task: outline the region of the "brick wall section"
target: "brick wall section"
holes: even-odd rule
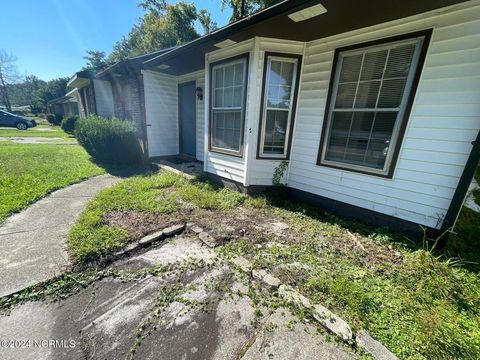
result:
[[[77,99],[79,105],[80,117],[86,117],[86,112],[84,102],[85,102],[83,89],[79,89],[81,90],[78,90]]]
[[[137,132],[143,148],[146,151],[145,116],[144,87],[143,86],[143,77],[140,73],[137,77],[133,76],[126,78],[118,79],[114,79],[112,83],[114,110],[115,117],[132,121],[136,124]]]
[[[93,83],[92,83],[84,89],[86,89],[87,100],[88,108],[88,115],[91,115],[96,114],[96,108],[95,95],[93,85]]]

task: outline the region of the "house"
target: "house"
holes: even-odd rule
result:
[[[73,89],[65,95],[61,97],[51,100],[47,104],[47,111],[52,114],[59,115],[64,117],[74,115],[79,115],[78,93],[76,89]]]
[[[405,1],[400,2],[337,0],[312,1],[289,0],[144,62],[143,71],[148,148],[150,158],[183,154],[202,161],[205,173],[216,180],[229,181],[248,190],[271,185],[275,169],[286,160],[289,164],[282,178],[292,195],[343,215],[404,230],[419,230],[418,225],[442,231],[451,227],[455,222],[479,160],[480,98],[480,1],[442,0]]]
[[[96,78],[94,72],[88,70],[84,70],[76,73],[67,83],[67,87],[75,91],[79,109],[79,117],[85,117],[93,114],[109,118],[113,116],[114,110],[112,88],[110,82]]]
[[[113,116],[117,118],[132,121],[136,124],[138,135],[145,153],[147,144],[146,133],[145,108],[144,91],[143,76],[141,72],[143,63],[166,52],[173,50],[171,49],[165,49],[140,56],[132,57],[116,63],[110,66],[96,75],[95,80],[110,84],[105,89],[111,89],[111,95],[113,110]]]
[[[248,189],[271,186],[274,172],[288,162],[282,178],[291,195],[342,215],[406,231],[418,231],[419,225],[442,232],[454,225],[480,157],[480,0],[442,0],[402,1],[306,0],[288,0],[180,47],[173,49],[144,62],[142,70],[149,156],[153,158],[184,155],[202,162],[205,173],[214,179]]]

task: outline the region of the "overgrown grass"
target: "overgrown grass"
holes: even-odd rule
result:
[[[12,128],[4,128],[0,129],[0,137],[45,137],[49,138],[53,137],[68,138],[69,134],[65,133],[59,126],[38,125],[37,127],[26,130],[19,130]]]
[[[149,176],[137,176],[124,181],[114,187],[104,190],[90,203],[78,222],[70,232],[69,239],[69,246],[70,254],[79,262],[105,255],[121,248],[129,242],[129,234],[124,230],[105,224],[104,217],[111,212],[133,211],[158,214],[173,214],[184,208],[186,202],[203,209],[213,210],[230,209],[237,207],[245,200],[246,196],[226,189],[220,189],[206,183],[192,182],[170,172],[162,172]]]
[[[480,273],[480,214],[468,208],[463,207],[453,232],[450,237],[445,250],[452,256],[462,257],[465,261],[465,266],[473,271]],[[476,190],[474,194],[476,202],[480,205],[480,190]],[[480,183],[480,171],[478,168],[474,178]]]
[[[480,189],[475,189],[473,193],[475,198],[476,203],[479,205],[480,205]],[[480,168],[477,168],[476,174],[475,175],[475,179],[478,184],[480,184]]]
[[[91,162],[90,158],[83,148],[76,146],[66,146],[39,144],[20,144],[8,142],[0,142],[0,223],[9,215],[23,209],[52,191],[95,175],[103,174],[104,170]]]
[[[267,232],[254,235],[249,228],[242,236],[219,249],[220,256],[227,258],[241,254],[251,259],[257,268],[265,268],[316,302],[322,303],[347,320],[357,330],[364,328],[402,359],[480,359],[480,279],[477,271],[443,255],[430,250],[424,245],[407,241],[401,236],[390,233],[383,229],[375,229],[337,217],[310,206],[270,195],[248,196],[199,181],[190,181],[168,172],[164,172],[150,176],[135,177],[102,192],[88,207],[70,234],[69,251],[77,261],[85,261],[93,257],[105,255],[122,247],[130,241],[128,232],[108,225],[103,218],[109,213],[116,211],[135,211],[160,214],[171,217],[192,219],[197,208],[208,214],[219,214],[232,223],[240,216],[249,215],[249,220],[259,224],[265,219],[285,222],[289,225],[288,236],[278,241]],[[477,237],[476,228],[457,228],[462,237],[456,241],[464,245],[465,239]],[[478,253],[470,260],[479,259]],[[241,220],[235,225],[242,226]]]

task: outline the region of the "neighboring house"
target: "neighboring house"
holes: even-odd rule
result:
[[[77,89],[73,89],[65,95],[61,97],[51,100],[47,104],[47,111],[52,114],[59,115],[64,117],[72,115],[79,115],[79,111],[78,94]]]
[[[77,98],[79,106],[79,114],[82,118],[93,114],[109,118],[114,115],[114,110],[112,90],[110,82],[102,80],[96,78],[94,73],[89,70],[85,70],[76,73],[67,83],[67,87],[77,91]]]
[[[479,158],[480,100],[480,1],[442,0],[398,1],[372,0],[368,1],[340,0],[311,1],[292,0],[286,1],[145,62],[143,73],[148,144],[150,157],[185,154],[204,162],[204,171],[214,178],[233,182],[246,188],[271,185],[275,169],[286,159],[289,163],[283,179],[292,195],[319,204],[322,208],[367,221],[405,230],[418,229],[418,225],[444,230],[454,225]]]
[[[112,65],[100,73],[96,74],[95,78],[101,81],[105,81],[109,83],[112,91],[113,107],[113,116],[122,119],[133,121],[136,125],[138,134],[145,152],[147,146],[146,133],[145,108],[144,91],[143,76],[141,72],[142,63],[173,49],[163,50],[140,56],[125,59]]]

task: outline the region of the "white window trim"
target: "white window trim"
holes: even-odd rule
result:
[[[260,144],[259,157],[263,158],[286,159],[288,154],[288,148],[290,136],[291,120],[292,122],[294,100],[297,83],[299,61],[298,58],[275,56],[267,56],[267,65],[265,83],[263,97],[263,102],[262,106],[263,110],[262,115],[262,122]],[[270,73],[272,60],[273,61],[289,62],[294,64],[293,75],[293,79],[291,87],[291,93],[289,101],[290,105],[288,109],[274,108],[268,108],[268,92],[270,81]],[[286,128],[286,133],[283,154],[274,154],[264,153],[266,118],[267,110],[288,111],[288,114]]]
[[[364,47],[352,50],[343,51],[339,53],[332,91],[326,129],[324,136],[320,163],[347,170],[351,170],[369,173],[373,175],[380,175],[384,176],[389,174],[392,163],[393,157],[398,140],[403,119],[405,114],[407,101],[410,95],[414,78],[417,70],[421,52],[425,39],[425,35],[413,38],[399,41],[394,41],[378,45]],[[359,108],[343,109],[335,109],[335,104],[338,88],[339,78],[343,63],[343,58],[347,55],[361,54],[384,49],[390,49],[395,46],[406,45],[408,44],[416,44],[416,48],[412,60],[412,64],[408,75],[404,93],[399,108],[373,108],[363,109]],[[330,160],[325,159],[330,138],[332,115],[334,111],[338,112],[343,111],[349,112],[366,111],[379,112],[398,111],[396,122],[393,130],[388,152],[383,169],[376,169],[371,167]]]
[[[241,155],[243,146],[242,141],[244,136],[245,108],[246,106],[245,101],[245,93],[247,90],[246,86],[248,75],[248,60],[245,56],[245,58],[238,59],[226,62],[216,65],[214,64],[211,69],[211,85],[212,89],[211,94],[212,97],[210,110],[211,124],[209,128],[210,146],[209,150],[221,153],[235,155]],[[215,92],[216,70],[237,64],[242,64],[244,69],[242,89],[242,107],[215,107]],[[214,111],[240,111],[241,120],[240,127],[239,150],[235,150],[219,147],[213,145],[213,115]]]

